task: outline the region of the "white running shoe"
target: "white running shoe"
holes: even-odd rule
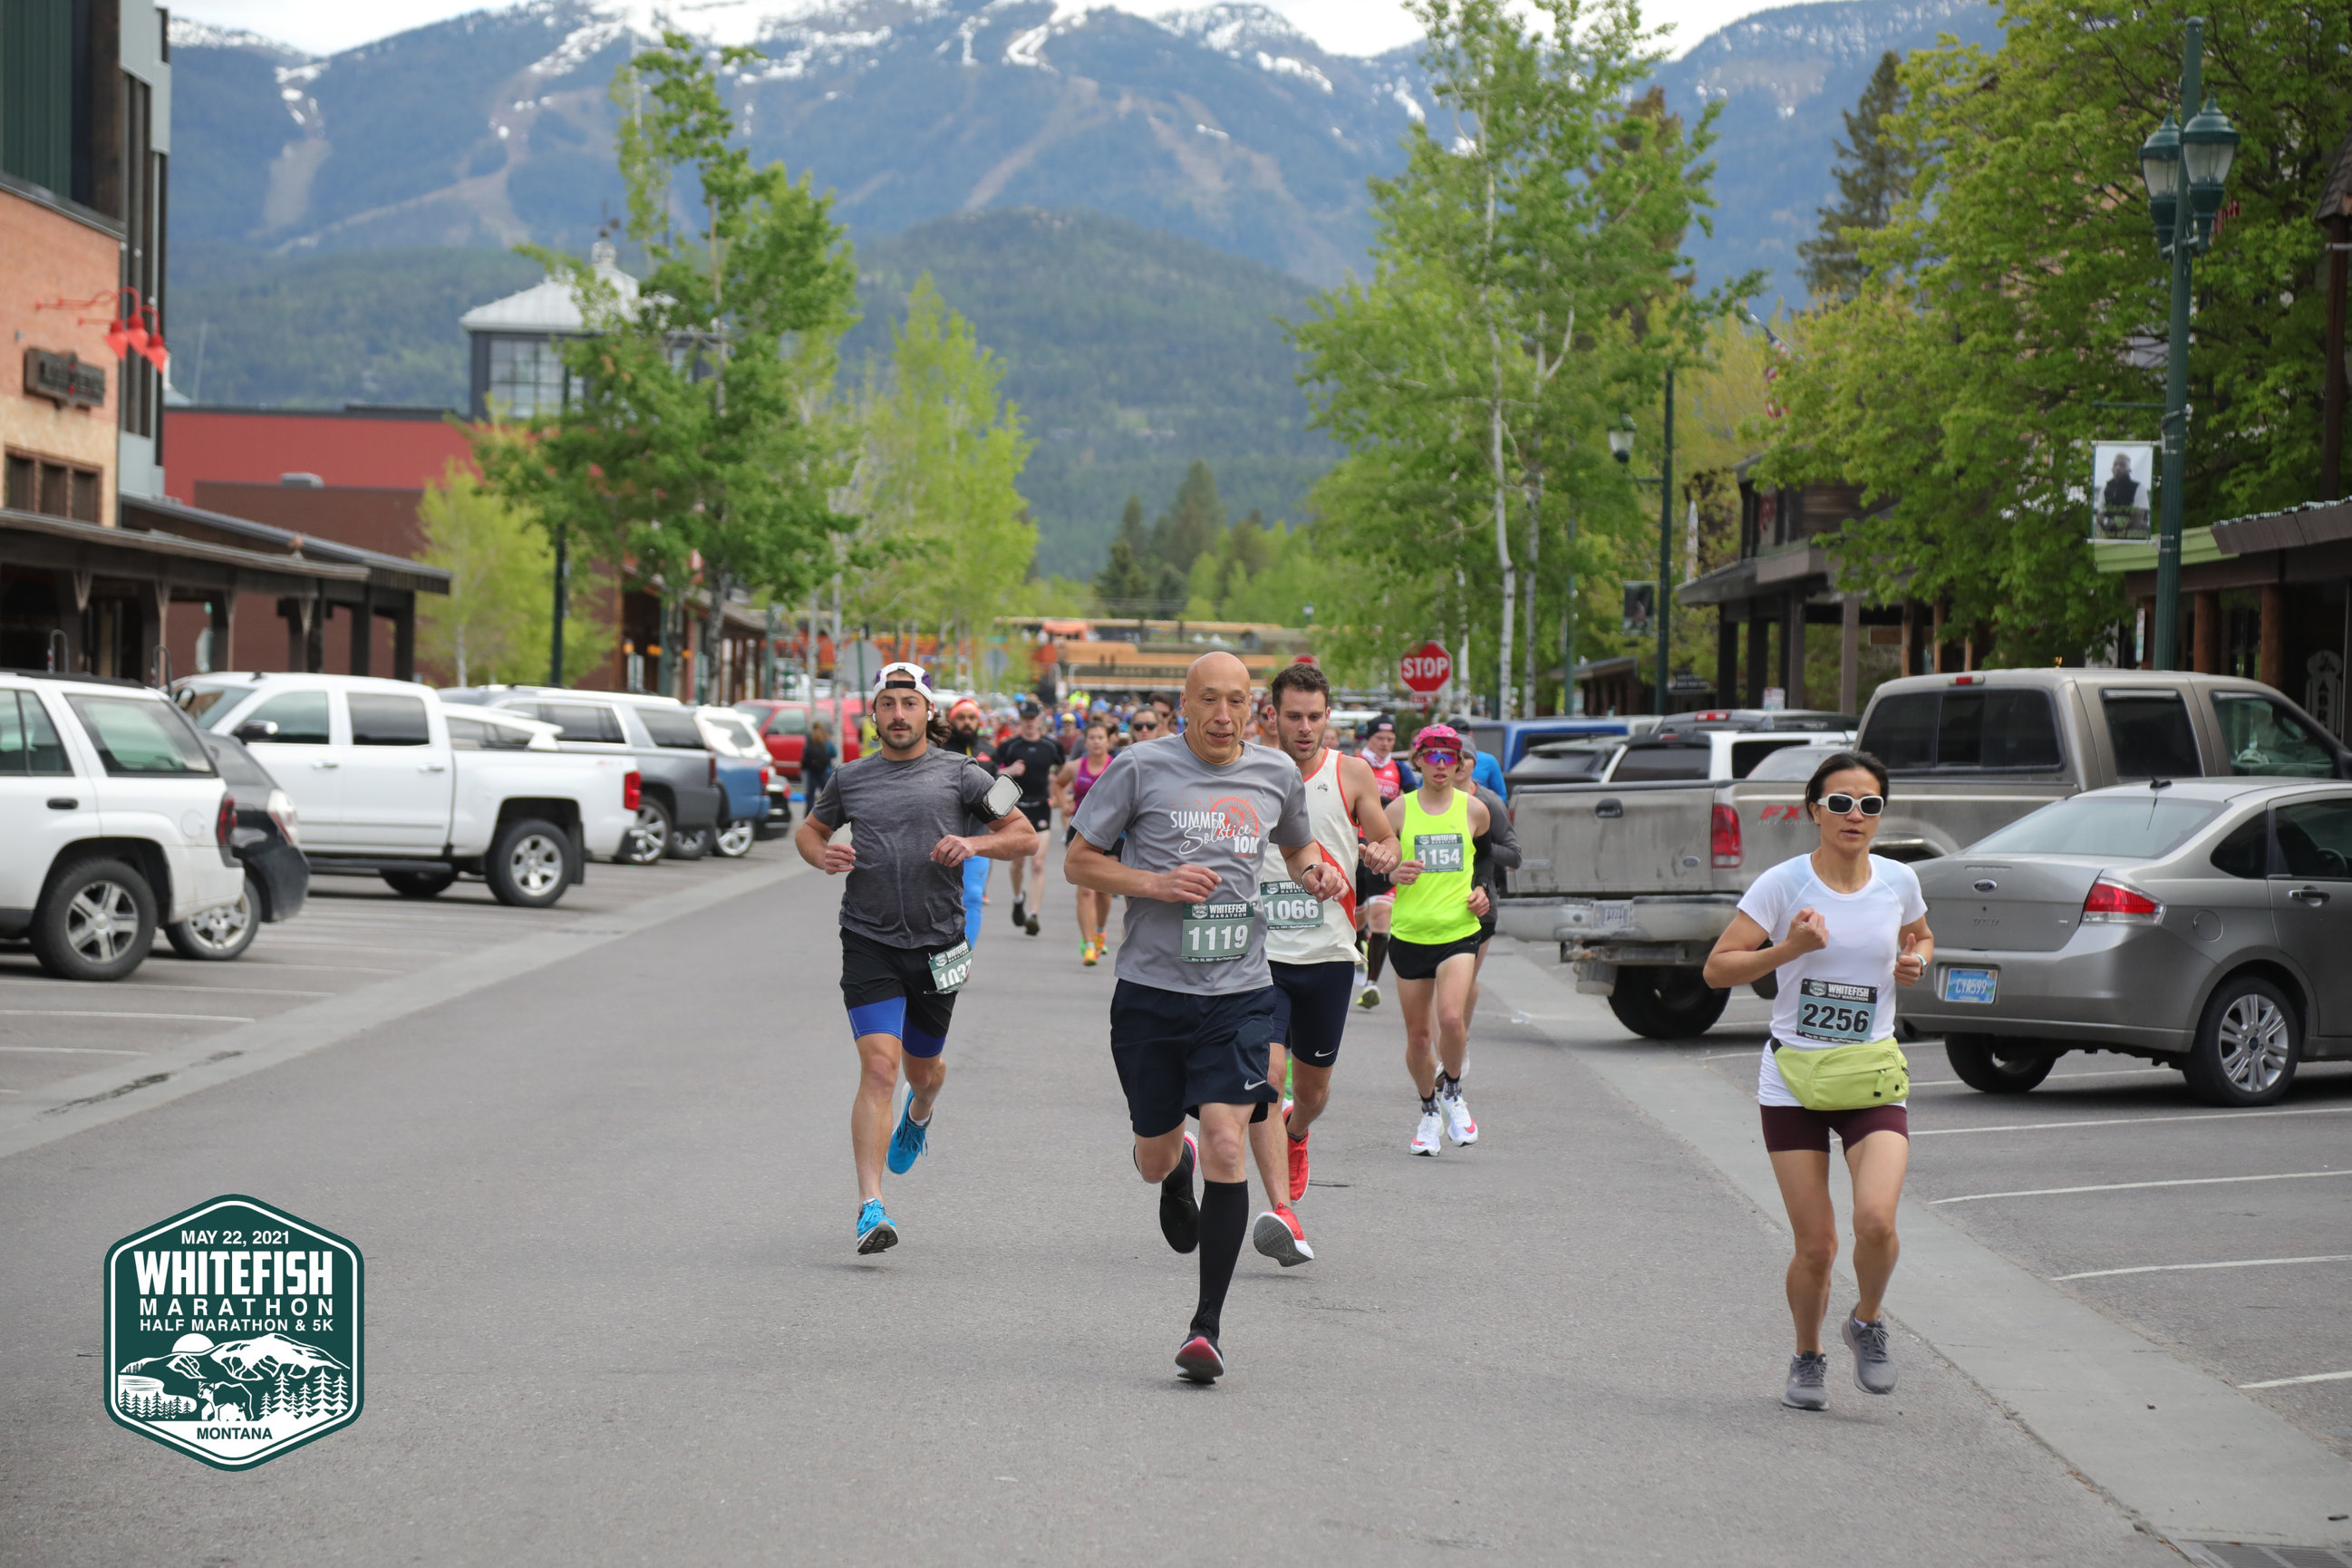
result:
[[[1415,1155],[1435,1156],[1441,1152],[1444,1123],[1442,1112],[1433,1110],[1423,1112],[1411,1145],[1411,1152]]]
[[[1444,1122],[1446,1133],[1458,1147],[1475,1143],[1478,1136],[1477,1126],[1466,1105],[1466,1100],[1458,1092],[1451,1096],[1441,1094],[1438,1102]]]

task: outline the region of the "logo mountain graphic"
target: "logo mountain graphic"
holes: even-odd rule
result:
[[[274,1331],[247,1339],[212,1345],[202,1334],[186,1335],[171,1354],[132,1360],[120,1369],[121,1376],[152,1379],[165,1394],[196,1401],[200,1406],[240,1403],[248,1417],[260,1415],[259,1400],[275,1386],[279,1372],[298,1383],[322,1370],[349,1371],[345,1363],[320,1350]],[[251,1398],[239,1397],[249,1390]]]

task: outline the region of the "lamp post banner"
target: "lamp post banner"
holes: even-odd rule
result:
[[[2148,442],[2097,442],[2094,444],[2090,491],[2093,517],[2090,538],[2095,541],[2147,541],[2151,536],[2152,500],[2156,477],[2156,444]]]
[[[104,1405],[111,1420],[142,1436],[220,1469],[249,1469],[356,1421],[363,1404],[362,1258],[352,1242],[250,1196],[224,1194],[120,1240],[105,1256]]]

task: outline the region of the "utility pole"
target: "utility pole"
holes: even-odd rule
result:
[[[554,537],[554,552],[550,685],[558,688],[563,687],[563,635],[568,608],[568,557],[566,531],[558,525]]]
[[[1674,374],[1671,364],[1665,373],[1662,467],[1660,479],[1661,500],[1657,589],[1654,614],[1656,640],[1655,701],[1658,715],[1669,713],[1669,669],[1672,597],[1669,579],[1674,527],[1673,486],[1674,438]]]

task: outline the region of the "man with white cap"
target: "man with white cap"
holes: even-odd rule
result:
[[[921,667],[900,661],[881,669],[868,705],[878,749],[836,770],[807,810],[794,844],[804,860],[830,875],[849,874],[841,906],[842,988],[863,1070],[852,1114],[852,1143],[862,1206],[855,1231],[858,1253],[872,1255],[895,1245],[899,1237],[881,1201],[882,1165],[903,1175],[925,1150],[931,1112],[945,1075],[943,1050],[955,995],[970,974],[971,951],[963,937],[962,867],[974,856],[1013,860],[1033,851],[1036,834],[1018,807],[1018,787],[948,747],[945,719]],[[890,1114],[902,1068],[908,1090],[894,1135]],[[986,834],[964,835],[974,816],[990,825]],[[854,843],[834,842],[844,826],[853,827]]]

